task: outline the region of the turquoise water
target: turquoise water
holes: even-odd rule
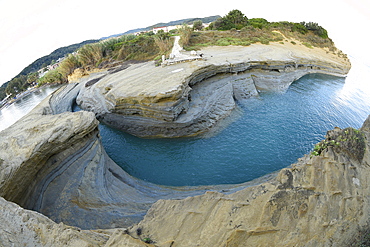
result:
[[[357,86],[356,76],[347,79],[315,74],[306,76],[292,84],[286,93],[269,93],[261,94],[260,98],[247,100],[236,111],[239,117],[215,136],[202,138],[156,139],[141,139],[102,125],[100,127],[104,147],[111,158],[119,165],[130,174],[138,178],[158,184],[176,186],[194,185],[233,184],[249,181],[288,166],[304,155],[312,150],[314,144],[323,139],[326,131],[332,129],[337,126],[341,128],[351,127],[360,128],[370,111],[369,94]]]
[[[332,129],[336,126],[343,128],[351,126],[359,129],[370,111],[370,68],[355,62],[347,79],[321,75],[307,75],[291,85],[288,91],[284,94],[278,93],[262,94],[260,98],[248,100],[236,109],[234,116],[238,116],[232,123],[212,137],[196,138],[164,139],[141,139],[110,128],[104,125],[100,125],[103,144],[110,157],[125,170],[135,177],[158,184],[179,186],[186,185],[201,185],[233,183],[245,182],[288,166],[306,153],[310,152],[314,144],[323,139],[326,131]],[[45,88],[39,92],[31,94],[14,104],[0,111],[0,131],[13,123],[29,111],[51,92],[53,88]]]

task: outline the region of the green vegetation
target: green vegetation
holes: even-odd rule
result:
[[[237,10],[232,10],[225,16],[218,19],[213,23],[212,28],[216,29],[217,30],[221,30],[225,31],[226,30],[230,30],[234,28],[236,29],[240,29],[244,27],[248,24],[248,19],[241,11]]]
[[[184,47],[184,49],[189,50],[197,50],[207,46],[221,46],[236,45],[247,46],[259,42],[266,45],[270,42],[278,42],[283,40],[283,36],[281,34],[274,32],[266,32],[258,28],[257,29],[250,26],[249,27],[245,27],[239,32],[232,30],[222,32],[213,30],[204,32],[194,32],[191,37],[189,41],[189,45]]]
[[[54,64],[52,63],[60,58],[61,58],[70,53],[74,52],[81,47],[87,44],[94,43],[98,42],[100,40],[89,40],[76,44],[75,44],[68,46],[59,48],[54,51],[48,55],[40,58],[36,60],[31,64],[22,70],[16,77],[20,76],[21,75],[27,75],[30,73],[35,72],[42,68],[46,67],[47,65]]]
[[[58,49],[49,55],[39,59],[26,68],[17,76],[0,88],[0,100],[5,98],[7,93],[13,96],[25,90],[36,82],[40,85],[51,83],[64,83],[68,81],[68,77],[75,69],[79,68],[88,71],[94,68],[107,68],[129,60],[141,61],[152,60],[161,61],[162,55],[168,55],[173,45],[172,35],[180,35],[180,44],[187,50],[197,50],[207,46],[221,46],[236,45],[247,46],[255,43],[259,43],[267,45],[271,42],[278,42],[283,43],[284,40],[293,44],[298,40],[304,45],[310,48],[317,47],[328,47],[331,51],[335,50],[333,43],[328,37],[327,31],[316,23],[310,22],[293,23],[289,22],[270,22],[262,18],[256,18],[248,19],[240,10],[233,10],[223,17],[217,16],[202,18],[185,19],[167,23],[160,23],[142,30],[146,30],[160,26],[168,26],[182,24],[193,24],[193,29],[186,25],[176,30],[171,30],[168,34],[161,30],[156,34],[150,31],[137,36],[129,34],[103,40],[99,42],[91,40]],[[66,56],[66,58],[60,63],[58,68],[50,71],[39,79],[37,71],[52,63],[56,60]],[[204,30],[203,23],[208,23],[214,21]]]
[[[200,20],[196,20],[198,21],[194,21],[193,24],[193,29],[199,31],[201,31],[203,28],[203,22]]]
[[[329,131],[326,139],[315,145],[314,149],[311,153],[311,157],[321,155],[321,153],[329,148],[332,148],[339,153],[344,153],[353,158],[361,161],[364,155],[365,149],[365,139],[364,134],[360,131],[356,129],[352,128],[348,128],[338,131]]]
[[[188,46],[193,33],[193,29],[186,25],[183,25],[178,31],[179,34],[181,38],[180,39],[179,43],[184,47]]]
[[[142,61],[152,60],[159,56],[168,54],[174,44],[170,34],[160,30],[157,34],[150,32],[139,35],[124,35],[117,38],[112,38],[96,43],[84,45],[78,50],[76,54],[70,54],[67,58],[62,61],[57,69],[50,71],[43,77],[38,80],[40,86],[47,83],[62,83],[67,82],[69,76],[77,67],[86,70],[90,70],[94,68],[107,68],[113,64],[129,60]]]
[[[5,93],[6,88],[4,87],[0,87],[0,99],[4,99],[6,96],[6,91]]]
[[[218,19],[214,22],[210,24],[206,31],[198,32],[193,32],[188,44],[190,45],[183,47],[188,50],[197,49],[201,49],[201,47],[215,45],[223,46],[232,45],[238,45],[247,46],[254,43],[268,44],[271,42],[282,42],[284,38],[291,39],[299,40],[304,45],[310,48],[317,47],[327,47],[332,50],[335,49],[332,41],[328,37],[327,31],[316,23],[310,22],[309,23],[303,22],[299,23],[287,22],[269,22],[265,19],[261,18],[256,18],[248,19],[243,13],[238,10],[232,10],[225,16]],[[296,45],[296,42],[292,40],[291,43]]]
[[[33,85],[38,79],[38,75],[37,71],[53,63],[60,58],[61,58],[70,53],[74,52],[79,48],[87,44],[91,43],[98,42],[98,40],[88,40],[83,42],[64,47],[59,48],[54,51],[48,55],[40,58],[36,60],[24,69],[16,76],[10,81],[7,82],[0,87],[0,101],[6,97],[6,94],[10,94],[14,96],[19,93],[26,90],[28,87]]]

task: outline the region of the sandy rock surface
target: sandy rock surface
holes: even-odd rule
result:
[[[119,167],[107,156],[101,143],[96,116],[113,124],[122,122],[121,128],[131,128],[129,132],[154,136],[164,132],[164,137],[191,135],[206,131],[231,112],[237,101],[258,95],[258,90],[284,90],[293,81],[307,73],[322,73],[344,76],[351,66],[346,59],[319,49],[311,49],[301,46],[274,44],[268,46],[258,45],[247,47],[211,47],[203,50],[207,60],[184,63],[163,67],[156,67],[151,63],[134,64],[123,70],[115,73],[103,72],[83,78],[79,84],[69,84],[47,98],[31,112],[12,126],[0,133],[0,223],[0,246],[271,246],[347,246],[353,242],[359,231],[367,227],[370,213],[369,189],[370,165],[370,117],[360,130],[336,128],[328,133],[317,155],[307,155],[291,166],[260,180],[239,185],[191,187],[166,187],[154,185],[131,177]],[[82,107],[93,112],[69,112],[76,97]]]
[[[351,67],[349,62],[346,58],[323,49],[315,48],[311,49],[302,45],[272,43],[268,45],[254,44],[247,47],[230,46],[226,47],[208,47],[197,53],[204,53],[204,59],[161,67],[155,67],[153,62],[133,64],[124,70],[102,76],[93,75],[82,82],[85,86],[81,87],[81,91],[77,98],[77,102],[83,109],[91,111],[98,115],[101,121],[127,132],[142,137],[178,137],[196,135],[210,130],[216,123],[230,115],[237,101],[242,101],[250,97],[257,96],[259,91],[285,91],[292,82],[307,74],[314,73],[321,73],[338,76],[345,76]],[[94,84],[90,83],[94,79]]]

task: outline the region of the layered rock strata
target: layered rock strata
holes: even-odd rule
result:
[[[79,84],[70,84],[46,99],[29,114],[7,129],[0,132],[0,222],[0,246],[224,246],[274,246],[278,243],[283,246],[345,246],[351,243],[357,232],[367,226],[370,214],[369,189],[370,155],[369,151],[370,119],[366,121],[360,131],[349,128],[344,130],[336,129],[327,133],[327,139],[319,144],[314,155],[307,155],[289,168],[284,169],[255,186],[256,181],[239,185],[195,187],[162,187],[138,180],[128,175],[108,157],[101,144],[96,114],[105,121],[137,135],[172,137],[198,134],[207,130],[231,112],[235,105],[235,100],[242,100],[253,95],[258,95],[259,90],[285,90],[291,82],[308,73],[323,73],[342,76],[347,72],[351,64],[346,60],[317,49],[309,53],[277,44],[270,46],[256,46],[250,50],[246,47],[208,48],[204,50],[208,60],[174,65],[163,68],[156,68],[150,63],[136,64],[115,73],[104,72],[84,78]],[[69,112],[76,97],[81,106],[94,112]],[[107,229],[103,230],[80,230],[85,229]]]
[[[133,178],[124,171],[109,158],[102,146],[97,121],[93,113],[84,111],[58,113],[64,109],[71,108],[66,102],[73,103],[78,85],[69,84],[44,100],[39,106],[12,126],[0,132],[0,196],[25,208],[40,212],[57,222],[88,229],[119,227],[126,227],[140,221],[153,203],[160,199],[181,198],[201,194],[210,189],[220,190],[225,189],[241,189],[248,184],[221,186],[207,186],[172,188],[159,186]]]
[[[320,73],[338,76],[345,76],[351,67],[348,59],[318,48],[311,49],[301,45],[283,44],[264,45],[256,44],[249,47],[210,47],[203,50],[205,61],[195,61],[163,67],[155,67],[153,62],[135,64],[122,71],[97,78],[91,77],[90,80],[95,80],[93,84],[86,79],[80,93],[77,98],[77,103],[85,110],[93,111],[102,121],[117,128],[140,137],[176,137],[196,135],[207,131],[223,118],[227,117],[235,106],[235,101],[242,101],[249,97],[258,95],[258,91],[285,91],[292,82],[307,74],[314,73]]]
[[[283,169],[269,181],[229,193],[211,190],[202,195],[188,197],[181,200],[159,200],[153,205],[140,223],[125,229],[114,229],[116,222],[111,222],[112,229],[100,230],[82,230],[61,223],[57,224],[41,214],[24,209],[15,204],[0,198],[0,242],[2,246],[163,246],[319,246],[349,246],[355,242],[358,232],[368,226],[370,211],[369,181],[370,171],[370,116],[360,130],[349,128],[342,130],[338,128],[328,132],[325,140],[318,144],[315,155],[307,155],[288,168]],[[115,178],[122,176],[101,164],[97,167],[85,167],[85,173],[90,174],[97,170],[101,173],[112,172],[105,185],[86,175],[84,182],[77,183],[87,183],[90,188],[80,185],[76,187],[71,203],[93,213],[83,215],[85,221],[104,221],[108,214],[101,208],[108,208],[112,214],[120,214],[118,210],[129,205],[106,200],[107,196],[101,192],[109,193],[113,191],[108,182],[112,182],[112,187],[121,187]],[[18,184],[18,190],[23,191],[35,181],[33,172],[19,174],[24,179],[20,180],[13,175],[16,171],[15,164],[4,166],[10,162],[2,158],[1,174],[5,169],[7,176],[2,176],[1,193],[7,197],[12,196],[6,193],[15,179]],[[138,199],[146,195],[132,180],[126,180],[126,184],[132,187],[128,194],[122,195],[127,188],[121,188],[111,195],[112,201],[114,197],[125,197],[132,193],[136,193]],[[66,171],[63,181],[70,175],[73,179],[63,183],[76,183],[74,174]],[[72,206],[65,213],[72,217],[76,216]],[[152,189],[151,193],[162,193],[152,188],[147,189]],[[21,163],[27,169],[27,160]],[[60,200],[54,195],[48,198]],[[11,190],[17,195],[17,190]]]
[[[317,145],[319,152],[314,155],[307,155],[291,166],[280,171],[275,180],[252,187],[247,188],[235,193],[228,195],[216,192],[207,192],[206,194],[175,201],[162,200],[153,205],[141,223],[129,229],[136,238],[135,229],[140,228],[144,235],[154,240],[157,246],[352,246],[356,239],[359,230],[368,227],[370,214],[369,180],[370,164],[369,142],[370,138],[370,118],[368,118],[360,131],[350,128],[342,130],[338,128],[328,132],[325,140]]]

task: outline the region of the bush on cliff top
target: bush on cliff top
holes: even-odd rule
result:
[[[43,77],[38,80],[39,86],[48,83],[62,83],[67,82],[68,75],[70,75],[77,68],[89,69],[94,68],[102,68],[115,62],[131,60],[138,60],[142,61],[154,59],[156,56],[168,53],[173,45],[172,41],[169,34],[162,31],[155,35],[152,33],[147,33],[139,36],[131,35],[124,35],[117,38],[113,38],[92,44],[87,44],[79,49],[76,54],[70,54],[67,58],[62,61],[57,69],[50,71]]]
[[[299,40],[303,43],[318,47],[327,47],[332,50],[335,49],[332,40],[328,38],[328,33],[324,28],[313,22],[307,22],[296,23],[284,21],[282,22],[269,22],[265,19],[259,18],[248,19],[240,10],[232,10],[225,16],[218,19],[207,27],[208,32],[198,32],[193,34],[189,41],[189,45],[184,48],[188,50],[197,49],[204,46],[219,45],[223,46],[228,45],[248,45],[259,42],[263,44],[269,44],[269,42],[283,41],[283,37],[275,32],[283,34],[287,38],[291,38]]]
[[[304,43],[319,47],[327,47],[334,49],[333,42],[328,38],[327,31],[316,23],[311,22],[307,23],[303,22],[299,23],[285,22],[269,22],[265,19],[261,18],[248,19],[240,10],[232,10],[226,15],[218,19],[209,26],[206,31],[202,31],[194,32],[195,29],[185,25],[176,31],[169,33],[161,31],[156,34],[152,32],[145,33],[138,36],[132,35],[125,35],[117,38],[113,38],[93,44],[88,44],[80,48],[76,55],[70,55],[62,62],[57,70],[49,73],[39,80],[39,84],[48,83],[62,83],[67,81],[68,75],[72,73],[76,68],[88,69],[97,67],[102,68],[119,61],[136,60],[145,61],[160,57],[169,53],[172,47],[173,42],[169,35],[176,33],[181,37],[180,42],[186,50],[200,49],[202,47],[215,45],[218,46],[239,45],[246,46],[255,43],[269,44],[271,42],[281,42],[284,38],[281,34],[288,38],[293,38],[299,40]],[[195,30],[201,30],[198,26]]]

